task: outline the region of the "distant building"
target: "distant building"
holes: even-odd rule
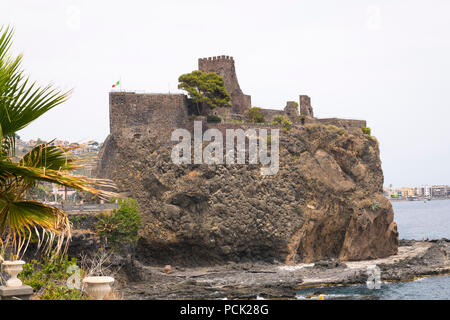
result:
[[[438,197],[438,198],[442,197],[446,197],[447,195],[447,186],[443,185],[433,185],[431,188],[432,197]]]
[[[69,197],[70,197],[77,191],[69,189],[59,185],[53,184],[52,193],[55,197],[55,202],[57,198],[57,196],[61,196],[64,200],[66,196]]]
[[[415,192],[415,188],[407,187],[405,188],[401,188],[400,190],[402,198],[403,197],[411,197],[415,196],[416,190]]]
[[[431,197],[432,190],[431,186],[425,185],[418,187],[418,191],[417,195],[427,197]]]
[[[393,188],[391,184],[388,188],[383,188],[384,195],[388,198],[410,198],[414,197],[435,198],[450,198],[450,186],[446,185],[434,185],[430,186],[428,185],[424,185],[417,187],[411,187]]]
[[[57,139],[53,141],[52,145],[65,146],[67,146],[71,143],[68,141]]]

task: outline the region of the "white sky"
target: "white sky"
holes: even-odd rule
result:
[[[51,83],[63,89],[75,88],[70,101],[53,110],[19,133],[25,139],[38,138],[47,139],[60,138],[72,141],[103,140],[109,132],[108,95],[111,85],[120,78],[124,89],[154,92],[175,92],[178,75],[197,69],[197,58],[218,55],[232,55],[235,59],[239,82],[244,93],[252,95],[252,105],[268,108],[284,108],[286,100],[298,100],[299,93],[311,96],[315,116],[365,119],[379,141],[386,185],[450,184],[449,112],[450,100],[450,0],[390,0],[242,1],[229,0],[225,1],[163,1],[13,0],[0,3],[0,25],[9,24],[15,27],[14,50],[24,53],[24,68],[31,78],[42,84]]]

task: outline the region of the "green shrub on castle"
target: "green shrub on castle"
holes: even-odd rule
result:
[[[272,120],[272,124],[275,125],[281,125],[282,123],[285,118],[283,116],[279,115],[275,116],[274,116]]]
[[[226,90],[223,78],[219,75],[213,72],[209,73],[205,73],[196,69],[190,73],[181,75],[178,80],[179,82],[178,89],[182,89],[186,91],[194,104],[195,104],[199,115],[203,114],[203,106],[205,105],[211,108],[222,107],[231,107],[231,97]]]
[[[126,243],[131,244],[136,242],[139,237],[138,232],[141,225],[141,218],[138,212],[138,208],[137,201],[131,198],[127,198],[125,199],[119,199],[119,208],[112,211],[110,214],[104,213],[99,216],[95,225],[95,229],[98,235],[108,244],[115,249],[119,249],[121,245]]]
[[[370,137],[371,133],[371,129],[368,127],[361,127],[361,129],[363,133],[369,135]]]
[[[284,127],[281,129],[285,132],[287,132],[291,130],[292,128],[292,122],[288,119],[283,116],[279,115],[278,115],[274,117],[273,116],[272,123],[274,125],[281,125]]]
[[[283,127],[282,131],[286,132],[290,131],[292,128],[292,123],[291,121],[287,119],[283,119],[282,123]]]
[[[210,123],[220,123],[222,119],[218,116],[214,115],[208,115],[207,118],[207,122]]]
[[[249,108],[245,113],[246,118],[247,118],[250,123],[264,123],[265,121],[265,120],[260,110],[262,109],[258,107],[251,107],[253,108]]]

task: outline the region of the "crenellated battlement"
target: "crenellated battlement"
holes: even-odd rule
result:
[[[215,56],[211,57],[201,58],[198,59],[199,63],[204,63],[216,61],[215,62],[221,61],[234,62],[234,61],[233,57],[225,55],[220,55],[222,56]]]

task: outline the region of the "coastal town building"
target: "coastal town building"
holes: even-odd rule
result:
[[[443,199],[450,198],[450,186],[446,185],[424,185],[417,187],[409,187],[393,188],[392,186],[383,189],[384,194],[387,198],[396,199],[410,199],[412,200],[422,198],[430,199],[432,198],[439,199]]]
[[[442,198],[447,196],[447,190],[448,186],[442,185],[433,185],[431,189],[432,196],[436,198]]]

